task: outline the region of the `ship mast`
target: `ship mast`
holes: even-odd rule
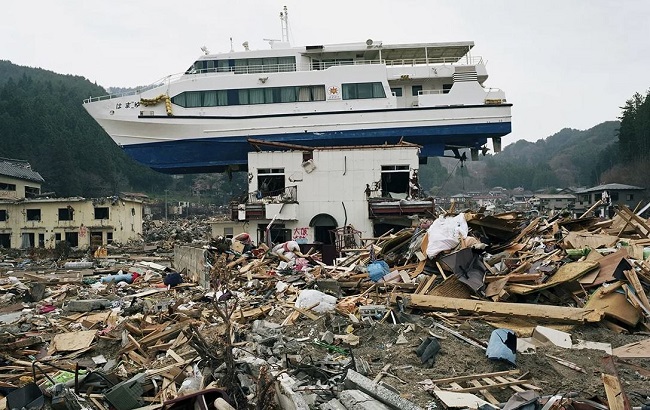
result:
[[[282,36],[281,40],[284,44],[289,42],[289,34],[288,17],[288,13],[287,6],[284,6],[283,10],[280,14],[281,26]]]

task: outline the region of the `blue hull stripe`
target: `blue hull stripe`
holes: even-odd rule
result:
[[[511,132],[511,122],[426,127],[410,127],[374,130],[355,130],[306,133],[259,135],[251,135],[254,139],[310,146],[354,146],[358,145],[395,144],[401,139],[408,142],[422,145],[421,157],[442,156],[446,147],[480,147],[486,143],[488,138],[504,136]],[[245,136],[179,140],[175,141],[128,145],[123,148],[127,154],[137,161],[160,172],[177,173],[221,171],[232,165],[247,166],[247,152],[254,150]]]

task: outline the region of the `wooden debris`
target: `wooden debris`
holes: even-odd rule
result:
[[[599,322],[603,316],[603,312],[593,309],[586,309],[544,305],[513,303],[492,302],[450,298],[438,296],[422,295],[402,295],[407,302],[407,305],[412,308],[431,309],[439,309],[469,313],[490,314],[494,315],[533,318],[559,321],[564,322]]]

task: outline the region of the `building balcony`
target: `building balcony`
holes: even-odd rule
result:
[[[272,219],[281,220],[297,220],[297,209],[298,205],[297,198],[297,186],[290,186],[277,191],[265,192],[260,191],[248,193],[244,200],[246,202],[235,201],[231,202],[231,219],[240,221],[247,220],[268,220]]]
[[[386,198],[372,198],[368,200],[369,218],[373,219],[376,218],[390,216],[413,216],[415,215],[431,217],[435,217],[435,203],[433,199],[401,200]]]

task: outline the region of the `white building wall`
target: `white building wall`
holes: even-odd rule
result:
[[[381,181],[382,165],[407,165],[411,169],[418,169],[418,148],[412,147],[387,148],[319,150],[313,150],[313,162],[315,169],[309,174],[303,167],[303,153],[294,151],[290,152],[262,152],[248,153],[249,171],[252,177],[249,186],[250,193],[257,191],[257,170],[261,168],[283,168],[285,173],[285,186],[296,186],[298,202],[295,220],[277,221],[285,224],[286,229],[291,229],[293,239],[309,243],[314,242],[314,229],[309,226],[311,219],[320,214],[330,214],[337,222],[339,228],[347,223],[362,232],[362,237],[370,237],[373,233],[373,223],[368,214],[368,204],[365,192],[367,183],[372,187],[375,182]],[[254,221],[263,225],[266,221]]]

